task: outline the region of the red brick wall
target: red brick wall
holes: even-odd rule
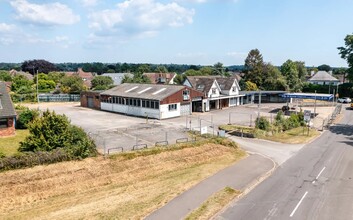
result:
[[[82,108],[83,107],[88,107],[88,97],[92,97],[93,99],[94,107],[92,108],[99,109],[100,109],[101,103],[99,98],[100,96],[100,94],[96,92],[82,92],[81,95],[80,100]]]
[[[15,135],[15,131],[14,122],[12,118],[11,118],[9,119],[8,120],[8,127],[6,128],[0,128],[0,137],[9,136]]]

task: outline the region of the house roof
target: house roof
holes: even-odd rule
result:
[[[313,75],[308,81],[322,81],[335,82],[339,82],[339,80],[334,77],[327,72],[325,71],[319,71]]]
[[[158,100],[160,101],[170,96],[183,89],[188,88],[185,86],[175,85],[153,84],[144,84],[128,83],[124,83],[106,91],[100,94],[102,95],[121,96],[119,97],[137,98],[154,100]]]
[[[0,82],[0,118],[5,118],[17,116],[12,102],[10,96],[7,91],[6,86],[7,85],[3,82]]]
[[[108,76],[112,78],[114,82],[114,85],[120,85],[122,82],[122,80],[126,74],[128,76],[131,78],[133,77],[133,74],[129,73],[103,73],[102,76]]]
[[[232,84],[233,86],[234,81],[236,81],[236,85],[238,88],[239,90],[240,88],[237,81],[237,77],[233,76],[235,77],[218,77],[216,78],[217,82],[219,85],[222,91],[223,90],[228,90],[232,89]]]
[[[192,87],[198,91],[205,93],[205,92],[209,92],[213,84],[216,79],[216,77],[214,76],[186,76],[187,80],[191,83]]]
[[[172,80],[176,74],[174,73],[143,73],[143,76],[145,76],[150,79],[151,83],[156,83],[169,84],[170,80]],[[165,82],[163,82],[159,81],[160,78],[165,80]]]

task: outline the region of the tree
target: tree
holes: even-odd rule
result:
[[[213,70],[212,74],[215,75],[224,75],[225,71],[225,68],[224,68],[222,63],[218,62],[215,64],[214,63]]]
[[[11,88],[12,91],[17,93],[20,94],[24,94],[31,93],[34,91],[32,86],[33,84],[33,82],[32,81],[27,79],[25,76],[21,75],[18,75],[14,77],[12,81]]]
[[[72,76],[66,76],[61,79],[61,84],[60,89],[62,93],[78,94],[82,91],[86,90],[87,89],[84,85],[82,78],[78,76],[74,75]]]
[[[162,73],[167,73],[168,71],[168,70],[165,66],[161,65],[160,65],[156,67],[155,72]]]
[[[40,59],[41,60],[34,60],[24,61],[21,66],[22,71],[28,72],[32,74],[33,76],[38,71],[39,73],[43,73],[47,74],[52,71],[56,71],[57,70],[56,66],[52,63],[48,61]]]
[[[300,80],[305,80],[305,78],[308,74],[307,68],[305,66],[305,62],[297,61],[295,61],[296,66],[298,71],[298,76]]]
[[[254,83],[250,81],[246,81],[245,84],[245,90],[248,91],[257,91],[258,89],[257,85]]]
[[[65,76],[65,73],[61,72],[49,72],[48,74],[48,78],[49,80],[53,80],[55,83],[59,83],[61,79]]]
[[[318,70],[323,71],[324,71],[328,72],[332,70],[332,68],[330,66],[326,64],[321,64],[323,65],[318,66]]]
[[[263,79],[262,72],[263,74],[264,63],[263,58],[259,50],[257,49],[252,49],[248,54],[247,58],[245,59],[245,63],[244,68],[245,66],[244,76],[246,81],[250,81],[255,84],[261,87]]]
[[[28,128],[30,133],[23,142],[20,142],[20,146],[19,151],[23,152],[30,151],[34,152],[37,151],[51,151],[58,148],[62,148],[72,156],[84,158],[96,154],[96,150],[94,142],[88,137],[82,129],[76,126],[71,125],[68,119],[65,115],[58,115],[48,110],[43,113],[42,117],[35,118],[33,122],[28,124]]]
[[[114,82],[112,78],[108,76],[97,76],[91,81],[93,90],[106,90],[112,87],[114,83]]]
[[[263,73],[264,79],[262,87],[262,89],[267,90],[287,90],[287,85],[286,80],[277,67],[276,67],[269,63],[268,63],[264,65],[264,71]]]
[[[289,90],[291,91],[295,91],[296,92],[301,90],[302,88],[302,83],[299,78],[299,71],[298,71],[296,63],[289,59],[284,63],[282,64],[281,69],[282,74],[285,78],[287,82]]]
[[[353,34],[351,35],[347,35],[344,40],[345,42],[345,47],[338,47],[339,53],[342,56],[340,57],[344,59],[347,61],[348,67],[348,71],[347,69],[348,75],[348,77],[350,81],[353,81]]]
[[[12,81],[12,77],[9,73],[8,71],[0,71],[0,81],[3,81],[8,82]]]

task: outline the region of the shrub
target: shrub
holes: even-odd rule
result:
[[[24,108],[22,112],[19,115],[16,124],[16,128],[19,129],[26,129],[28,128],[28,124],[32,122],[33,120],[39,116],[39,111],[37,110],[32,110],[28,108]]]
[[[0,153],[0,159],[5,157],[6,156],[1,150]]]
[[[37,165],[49,164],[57,162],[68,161],[74,159],[70,154],[66,152],[62,149],[56,149],[50,152],[43,152],[39,151],[37,152],[33,152],[19,153],[15,155],[7,157],[0,157],[0,171],[30,167]]]
[[[71,125],[68,119],[65,115],[58,115],[53,112],[47,111],[43,112],[42,117],[36,118],[28,127],[30,134],[24,141],[20,143],[19,152],[26,152],[51,151],[55,149],[60,148],[64,149],[70,156],[77,158],[84,158],[90,156],[96,155],[96,147],[94,143],[81,128]]]
[[[287,121],[287,126],[288,128],[286,129],[290,129],[295,128],[300,126],[299,117],[297,114],[291,114],[289,118],[285,121]]]
[[[266,118],[262,116],[262,117],[256,119],[256,128],[258,128],[258,129],[267,131],[269,130],[271,125],[270,124],[270,123],[267,118]]]

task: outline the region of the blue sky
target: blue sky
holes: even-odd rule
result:
[[[344,36],[353,33],[353,0],[173,0],[109,0],[105,1],[99,0],[0,0],[0,62],[20,62],[31,59],[44,59],[54,62],[94,62],[163,63],[214,65],[218,61],[226,65],[241,65],[250,49],[258,48],[263,55],[265,61],[279,66],[288,59],[303,61],[309,66],[328,64],[332,66],[346,66],[346,62],[339,57],[337,47],[344,45]]]

